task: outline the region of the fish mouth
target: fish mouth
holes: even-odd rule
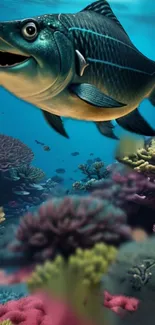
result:
[[[10,68],[15,67],[21,65],[30,59],[30,57],[22,55],[12,53],[8,52],[7,52],[0,50],[0,68]]]

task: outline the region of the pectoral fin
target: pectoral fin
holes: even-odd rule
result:
[[[67,138],[69,138],[69,136],[67,134],[63,125],[63,123],[60,116],[54,115],[48,112],[44,111],[43,110],[43,114],[45,119],[52,128],[57,132],[63,136]]]
[[[113,129],[115,128],[111,121],[106,121],[102,122],[96,122],[96,125],[98,129],[101,134],[112,139],[118,139],[118,137],[114,134]]]
[[[138,110],[138,108],[127,115],[117,119],[116,120],[119,125],[128,131],[131,132],[141,135],[148,136],[155,136],[155,131],[142,116]]]
[[[122,103],[121,103],[110,97],[101,92],[99,89],[92,85],[88,84],[72,84],[69,89],[81,99],[85,101],[94,106],[100,107],[103,108],[123,107],[127,105]]]

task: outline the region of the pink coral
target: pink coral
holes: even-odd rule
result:
[[[118,295],[111,295],[108,291],[104,291],[104,306],[108,308],[120,316],[124,316],[126,313],[127,312],[134,312],[138,309],[140,301],[137,299],[133,297],[129,297]]]
[[[29,164],[32,160],[34,156],[32,150],[19,140],[7,135],[0,134],[0,171],[6,171],[11,168],[15,168],[25,164]]]
[[[64,303],[60,301],[50,298],[44,294],[36,294],[14,301],[10,301],[4,305],[0,305],[0,321],[7,320],[7,319],[11,320],[14,325],[52,325],[50,324],[59,325],[88,325],[87,322],[80,319],[72,312],[71,308]]]
[[[92,247],[97,242],[117,243],[131,238],[131,233],[130,228],[126,224],[126,215],[122,210],[114,206],[109,202],[90,197],[71,196],[59,199],[55,199],[48,201],[40,207],[36,213],[27,213],[22,219],[16,235],[18,242],[10,247],[11,250],[23,252],[26,260],[44,260],[48,258],[53,258],[57,253],[61,253],[65,257],[67,257],[74,252],[77,247],[86,248]]]

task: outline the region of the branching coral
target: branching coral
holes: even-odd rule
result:
[[[106,178],[109,174],[108,170],[106,169],[103,161],[102,161],[98,158],[99,159],[90,160],[86,160],[88,161],[84,164],[80,164],[78,167],[81,171],[87,178],[88,180],[95,179],[99,179]]]
[[[13,245],[11,250],[23,252],[26,259],[31,260],[44,260],[48,258],[52,258],[59,253],[66,257],[67,257],[74,253],[77,247],[85,248],[89,248],[98,242],[104,242],[117,245],[121,242],[131,238],[131,233],[130,229],[126,224],[126,215],[122,210],[116,207],[108,201],[91,197],[70,196],[62,198],[56,198],[48,201],[41,206],[36,213],[28,213],[21,220],[16,236],[18,243]]]
[[[136,151],[137,152],[133,154],[128,156],[122,157],[116,157],[119,161],[127,165],[137,171],[147,175],[150,176],[155,176],[155,140],[154,138],[150,139],[152,140],[146,141],[145,146],[144,148],[141,148]]]
[[[5,171],[11,168],[15,168],[27,163],[29,163],[32,161],[33,157],[33,153],[31,149],[26,146],[28,145],[23,144],[20,140],[13,138],[13,137],[0,134],[0,169],[1,171]]]
[[[100,285],[103,274],[106,273],[109,266],[115,259],[117,254],[117,250],[112,246],[106,246],[108,245],[98,243],[92,249],[88,250],[83,250],[78,248],[75,255],[70,256],[67,262],[61,257],[57,256],[55,260],[52,262],[47,261],[43,266],[37,266],[35,271],[32,274],[28,280],[28,286],[31,291],[38,288],[47,288],[51,287],[55,288],[58,284],[57,285],[55,281],[59,282],[60,273],[67,268],[67,270],[71,276],[71,279],[75,273],[77,277],[80,278],[80,282],[87,286],[92,287],[90,288]]]

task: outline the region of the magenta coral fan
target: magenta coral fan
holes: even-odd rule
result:
[[[32,150],[29,148],[19,140],[7,135],[0,134],[0,171],[6,171],[11,168],[15,168],[25,164],[29,164],[32,160],[34,156]]]
[[[48,258],[53,258],[58,253],[60,253],[67,257],[74,252],[77,247],[86,248],[92,247],[97,242],[104,242],[116,245],[125,240],[130,239],[130,229],[126,224],[126,215],[121,209],[116,207],[108,201],[90,197],[70,196],[71,197],[58,198],[48,201],[39,208],[36,214],[29,213],[24,216],[18,228],[16,236],[18,243],[11,246],[11,250],[23,252],[26,259],[31,260],[44,260]]]

